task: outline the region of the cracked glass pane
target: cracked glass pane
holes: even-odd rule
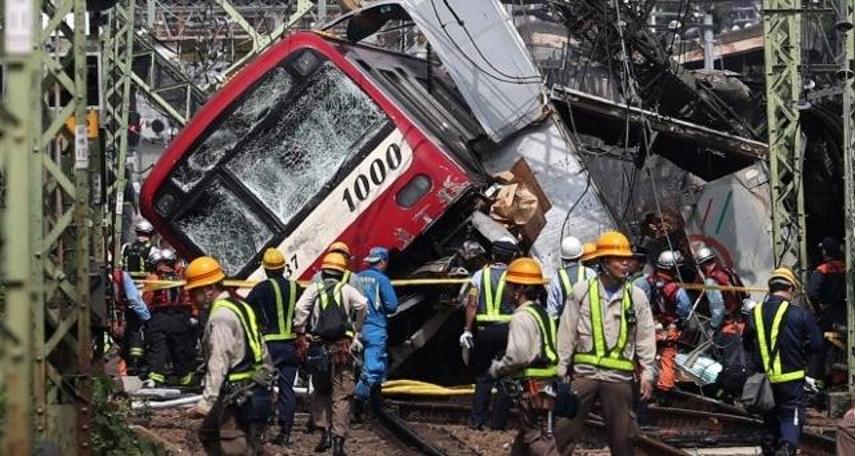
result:
[[[364,92],[330,62],[325,62],[307,79],[307,85],[300,94],[288,104],[279,105],[280,109],[270,112],[268,118],[256,125],[249,139],[226,165],[248,189],[284,223],[288,223],[295,214],[333,178],[341,165],[352,155],[356,153],[365,141],[375,136],[388,121],[383,113]]]
[[[285,102],[285,98],[294,81],[283,66],[273,68],[256,87],[238,101],[232,111],[224,116],[226,120],[211,127],[207,136],[172,173],[171,180],[186,193],[201,180],[207,172],[214,168],[220,161],[256,124],[265,119],[273,106]]]
[[[219,181],[216,181],[205,189],[187,212],[174,221],[176,228],[183,233],[203,252],[216,256],[228,275],[237,274],[252,258],[258,252],[271,240],[273,234],[269,227],[242,201]]]

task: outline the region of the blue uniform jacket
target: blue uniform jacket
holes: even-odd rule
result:
[[[382,272],[372,267],[363,271],[358,274],[362,281],[363,293],[368,300],[368,312],[364,324],[367,329],[372,327],[385,329],[387,324],[387,316],[395,312],[398,306],[398,300],[394,289],[389,278]]]

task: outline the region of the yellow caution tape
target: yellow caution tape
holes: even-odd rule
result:
[[[391,281],[392,285],[397,287],[412,286],[459,285],[469,283],[470,278],[426,278],[424,279],[397,279]],[[680,288],[702,291],[709,290],[744,292],[752,292],[767,293],[769,289],[758,287],[743,287],[733,286],[711,285],[700,283],[679,283]],[[135,280],[135,283],[145,285],[145,291],[153,291],[184,286],[186,281],[144,279],[146,280]],[[225,280],[223,284],[227,287],[242,288],[251,288],[258,284],[258,281],[246,280]],[[311,282],[303,281],[299,281],[300,285],[307,286]]]

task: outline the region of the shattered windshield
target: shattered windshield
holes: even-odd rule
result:
[[[310,77],[300,95],[289,104],[270,114],[256,129],[249,138],[227,165],[228,169],[269,209],[285,224],[331,179],[342,164],[357,151],[362,138],[370,138],[386,124],[387,118],[365,93],[330,62],[324,62]]]
[[[246,263],[272,239],[274,232],[254,213],[246,209],[246,205],[218,180],[204,190],[187,211],[174,221],[175,227],[203,251],[217,257],[228,274],[233,275],[239,272]]]

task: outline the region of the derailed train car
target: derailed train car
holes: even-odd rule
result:
[[[219,258],[231,277],[261,279],[260,257],[265,247],[277,247],[287,256],[292,277],[307,279],[315,273],[325,250],[336,240],[345,240],[359,259],[375,244],[391,248],[395,275],[463,273],[477,266],[461,247],[469,240],[488,248],[492,230],[484,230],[484,216],[473,222],[473,214],[484,208],[484,191],[492,183],[491,172],[508,168],[519,158],[525,158],[553,207],[546,215],[546,225],[531,248],[550,267],[564,231],[590,237],[612,223],[559,121],[547,110],[536,69],[499,3],[473,5],[461,1],[445,3],[444,12],[426,10],[427,3],[414,0],[384,4],[349,16],[358,35],[393,19],[416,22],[441,61],[419,58],[319,32],[297,32],[271,48],[237,74],[198,113],[171,144],[142,187],[141,210],[167,240],[189,258],[208,253]],[[394,320],[390,343],[393,368],[430,340],[441,350],[456,347],[456,335],[463,321],[446,324],[454,309],[456,290],[407,289],[403,306],[406,317]],[[504,59],[528,78],[497,77],[484,68]],[[467,25],[466,33],[439,26],[453,15]],[[462,38],[473,30],[478,39]]]

